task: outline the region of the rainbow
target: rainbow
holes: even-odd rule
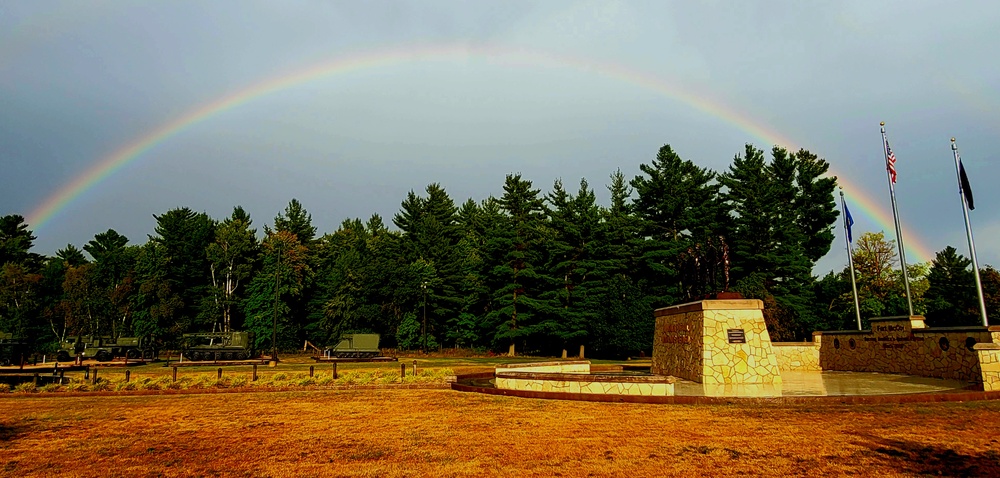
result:
[[[794,150],[798,148],[795,142],[746,114],[661,78],[614,63],[599,62],[561,55],[557,56],[529,50],[467,45],[435,45],[383,50],[342,57],[252,84],[187,112],[126,144],[100,160],[74,179],[49,196],[28,215],[27,221],[37,230],[43,227],[55,216],[86,192],[151,149],[206,120],[272,93],[327,77],[397,64],[430,61],[478,59],[501,63],[539,67],[563,67],[616,79],[679,101],[730,124],[771,145],[778,145]],[[894,231],[892,218],[873,198],[831,168],[830,173],[838,176],[838,182],[849,196],[851,210],[860,211],[872,219],[886,231]],[[934,255],[911,230],[904,228],[908,249],[916,253],[915,258],[918,262],[929,261]]]

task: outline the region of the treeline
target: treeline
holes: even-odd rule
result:
[[[818,279],[811,274],[815,262],[830,250],[838,214],[833,194],[837,179],[825,176],[829,163],[804,149],[793,153],[775,146],[769,155],[749,144],[721,174],[683,159],[667,145],[629,181],[619,170],[610,176],[608,206],[599,205],[586,179],[571,191],[557,180],[546,194],[518,173],[506,176],[502,196],[456,203],[440,184],[429,184],[421,194],[411,190],[392,219],[392,230],[380,216],[344,221],[335,232],[318,235],[308,211],[295,199],[260,234],[241,206],[221,221],[183,207],[154,216],[158,224],[146,243],[138,246],[111,229],[78,248],[70,244],[50,258],[30,252],[34,238],[20,215],[0,217],[0,329],[47,350],[65,338],[86,334],[151,337],[165,347],[175,346],[181,334],[194,331],[250,330],[259,349],[269,349],[275,324],[279,349],[295,349],[308,340],[322,347],[346,332],[380,332],[384,346],[403,348],[473,347],[501,352],[553,355],[586,346],[588,355],[623,356],[651,350],[654,308],[697,299],[726,288],[763,301],[772,340],[802,340],[814,330],[853,328],[854,313],[846,271]],[[876,274],[863,275],[866,311],[876,316],[903,313],[892,291],[892,257],[879,257]],[[936,304],[941,309],[961,307],[944,293]],[[933,285],[922,289],[933,297]]]

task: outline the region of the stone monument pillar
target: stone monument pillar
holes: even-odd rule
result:
[[[755,299],[734,300],[704,300],[658,309],[654,313],[656,320],[651,372],[655,374],[669,375],[708,385],[740,385],[755,384],[780,385],[781,379],[777,358],[773,351],[762,313],[762,301]]]

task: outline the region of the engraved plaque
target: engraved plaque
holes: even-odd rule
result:
[[[746,343],[745,333],[743,329],[727,329],[727,335],[729,343]]]

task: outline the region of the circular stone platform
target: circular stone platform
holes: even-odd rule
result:
[[[492,372],[460,376],[453,386],[455,390],[531,398],[658,403],[725,403],[733,400],[752,399],[765,399],[794,402],[805,401],[828,401],[858,403],[908,402],[915,401],[954,401],[1000,399],[1000,392],[985,392],[978,390],[971,384],[959,381],[906,375],[857,372],[822,372],[782,371],[782,385],[732,386],[709,386],[679,379],[675,384],[675,395],[663,397],[603,395],[543,392],[497,389]],[[628,375],[649,374],[645,372],[619,372]]]

